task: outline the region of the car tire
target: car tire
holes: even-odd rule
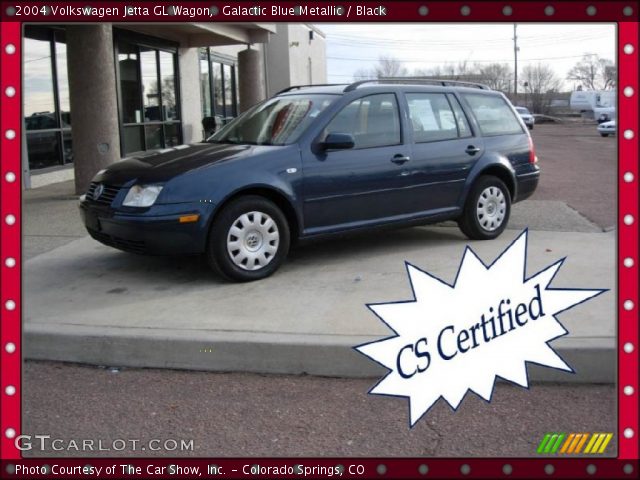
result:
[[[604,137],[608,137],[609,135],[610,134],[602,133],[601,132],[601,136]]]
[[[280,209],[271,201],[261,196],[248,195],[232,201],[221,210],[211,225],[206,254],[209,266],[227,279],[242,282],[258,280],[269,276],[277,270],[288,254],[290,243],[290,229],[286,218]]]
[[[529,130],[533,130],[534,129],[534,125],[530,125],[528,126]]]
[[[486,240],[498,237],[505,229],[509,220],[511,208],[511,195],[504,182],[495,176],[481,176],[476,181],[468,195],[462,215],[458,220],[459,229],[471,240]]]

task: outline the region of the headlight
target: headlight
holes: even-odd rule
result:
[[[130,188],[123,202],[123,206],[138,207],[148,207],[154,204],[163,187],[156,185],[135,185]]]

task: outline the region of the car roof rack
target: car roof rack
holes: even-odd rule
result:
[[[352,83],[345,88],[343,92],[349,92],[354,90],[363,84],[372,83],[398,83],[421,84],[426,84],[444,86],[465,86],[487,90],[491,90],[491,88],[483,84],[473,82],[453,80],[420,78],[412,77],[385,77],[377,79],[363,80]]]
[[[280,95],[280,94],[299,89],[305,88],[316,87],[337,86],[343,86],[348,84],[338,84],[334,83],[332,84],[321,84],[301,85],[297,85],[291,86],[277,92],[274,96]]]

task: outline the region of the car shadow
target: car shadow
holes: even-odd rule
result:
[[[309,241],[293,246],[283,266],[288,271],[287,265],[294,267],[302,266],[325,265],[329,259],[333,264],[356,258],[361,261],[373,259],[382,254],[420,249],[451,242],[460,243],[467,242],[466,238],[457,228],[445,227],[428,228],[422,227],[347,234],[318,240]],[[140,279],[147,277],[165,278],[173,284],[200,283],[229,283],[211,271],[204,256],[147,256],[109,250],[103,253],[103,267],[108,275],[119,273]]]
[[[467,241],[466,237],[456,228],[441,226],[431,228],[417,227],[398,229],[391,229],[376,231],[341,235],[296,246],[289,252],[288,261],[297,263],[302,262],[312,263],[329,256],[335,260],[341,260],[351,258],[355,255],[369,255],[373,258],[380,254],[422,248],[427,248],[431,245],[452,242],[463,242]]]

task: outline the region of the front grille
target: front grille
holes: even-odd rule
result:
[[[86,195],[86,200],[93,203],[110,206],[113,201],[120,190],[120,187],[117,187],[104,184],[100,184],[99,182],[92,182],[90,185]],[[94,198],[94,194],[99,185],[102,185],[104,189],[103,191],[97,199]]]
[[[133,253],[144,254],[148,252],[144,241],[130,240],[112,236],[89,229],[89,232],[92,238],[106,245],[125,251]]]

